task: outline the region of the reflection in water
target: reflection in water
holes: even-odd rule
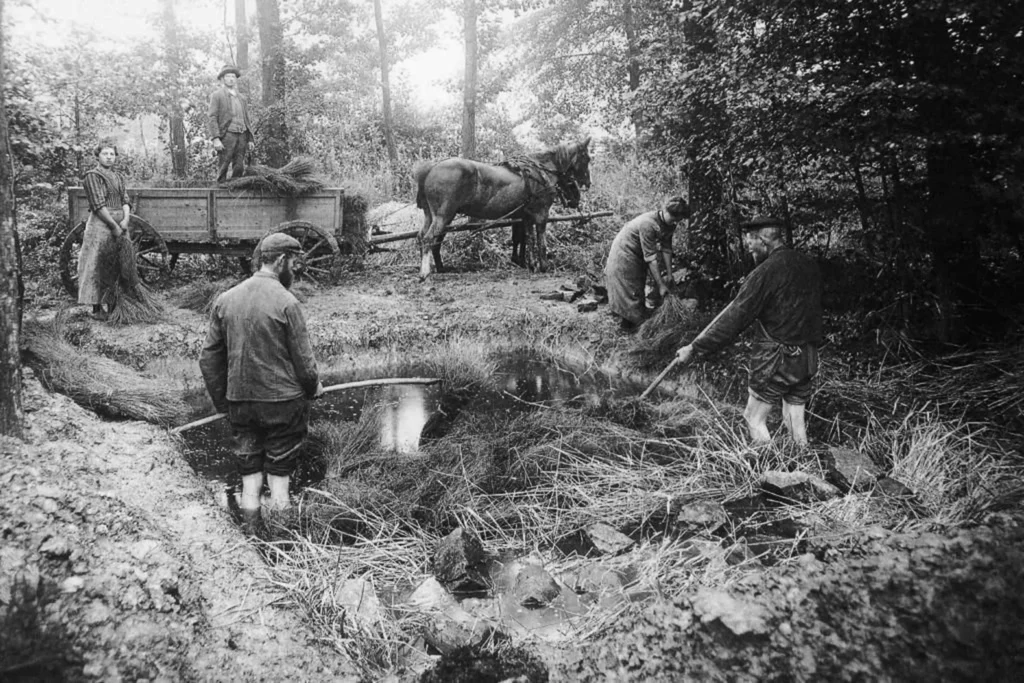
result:
[[[427,405],[427,391],[423,385],[394,385],[383,387],[379,423],[380,428],[379,433],[381,448],[405,454],[417,452],[422,431],[435,407]]]

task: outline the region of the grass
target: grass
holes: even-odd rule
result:
[[[379,676],[404,666],[420,622],[400,609],[374,627],[346,625],[343,608],[327,599],[337,582],[353,577],[367,577],[378,590],[415,585],[430,574],[430,556],[439,539],[459,525],[479,533],[489,551],[522,555],[540,551],[550,572],[568,571],[592,562],[554,550],[558,541],[597,520],[621,529],[636,529],[640,543],[626,555],[601,559],[602,565],[628,578],[626,588],[639,602],[584,616],[576,626],[583,635],[599,633],[625,611],[640,609],[651,600],[688,594],[701,585],[724,586],[740,579],[753,566],[751,559],[736,564],[734,552],[752,530],[740,525],[727,539],[709,536],[682,538],[664,534],[666,513],[685,500],[730,501],[757,493],[760,474],[769,469],[798,470],[825,476],[816,459],[784,442],[754,449],[747,444],[737,406],[716,403],[696,390],[689,397],[645,402],[607,395],[582,407],[541,407],[523,412],[485,412],[464,401],[445,432],[424,441],[418,457],[381,451],[371,410],[358,423],[313,425],[314,436],[330,463],[325,480],[302,496],[301,528],[277,562],[282,583],[328,643],[359,658],[368,675]],[[1021,459],[994,450],[979,425],[945,420],[938,412],[915,409],[900,423],[874,421],[860,432],[858,446],[917,494],[915,506],[858,493],[815,504],[780,506],[764,513],[761,522],[790,518],[804,524],[798,538],[777,540],[775,555],[781,562],[822,544],[841,548],[872,525],[903,531],[978,522],[988,512],[1021,499]],[[472,398],[494,370],[487,347],[465,343],[422,350],[415,363],[397,354],[373,364],[363,364],[360,375],[436,373],[451,394]],[[537,347],[538,357],[557,358],[557,344]]]

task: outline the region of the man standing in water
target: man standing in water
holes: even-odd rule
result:
[[[217,411],[227,413],[232,430],[233,447],[242,477],[242,493],[239,506],[247,523],[255,523],[260,517],[260,499],[265,473],[270,493],[269,510],[282,510],[290,507],[289,483],[308,429],[309,401],[323,394],[304,319],[298,300],[288,291],[293,279],[293,261],[301,250],[297,240],[283,233],[274,233],[265,238],[260,245],[261,269],[247,280],[219,296],[213,305],[207,338],[200,359],[200,366],[205,383]]]
[[[85,174],[83,183],[90,209],[78,262],[78,303],[83,304],[92,304],[93,317],[104,318],[102,306],[116,273],[101,272],[104,261],[101,256],[117,248],[115,243],[128,229],[130,218],[130,204],[123,178],[113,170],[118,154],[116,146],[102,142],[95,150],[97,166]]]
[[[208,132],[213,141],[214,148],[218,153],[218,171],[217,182],[221,183],[227,180],[229,167],[233,178],[240,177],[244,171],[245,154],[254,147],[254,140],[245,99],[237,90],[237,79],[241,77],[241,73],[235,66],[225,65],[217,77],[223,85],[210,95],[208,118]]]
[[[744,243],[758,265],[746,279],[734,300],[689,344],[677,350],[677,358],[683,366],[697,354],[709,354],[729,344],[752,323],[758,322],[758,334],[751,353],[749,367],[748,401],[744,414],[752,440],[758,444],[771,441],[766,421],[772,406],[781,400],[784,423],[796,444],[806,445],[805,405],[812,393],[812,381],[818,370],[818,348],[823,336],[822,283],[820,271],[813,259],[786,246],[781,235],[782,222],[770,216],[759,216],[741,225]]]

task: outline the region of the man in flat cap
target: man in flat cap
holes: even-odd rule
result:
[[[677,350],[677,358],[681,364],[687,363],[697,354],[710,354],[733,342],[740,333],[753,323],[757,323],[756,336],[749,363],[748,401],[744,414],[752,440],[759,443],[771,441],[766,421],[772,406],[781,400],[784,423],[796,444],[806,445],[805,405],[812,393],[812,381],[818,369],[818,348],[823,336],[822,283],[820,271],[813,259],[786,246],[783,242],[781,221],[770,216],[759,216],[741,225],[744,243],[758,265],[747,277],[733,301],[689,344]]]
[[[605,267],[605,284],[608,292],[610,312],[619,318],[622,329],[628,332],[633,332],[648,315],[645,300],[646,285],[649,275],[659,300],[667,294],[672,271],[673,239],[674,232],[679,222],[689,218],[689,207],[684,197],[676,196],[665,201],[660,209],[641,214],[624,225],[613,240]]]
[[[253,524],[260,518],[261,496],[265,473],[270,493],[269,508],[275,511],[290,507],[289,483],[307,433],[310,401],[324,394],[299,301],[289,290],[293,277],[292,265],[302,248],[297,240],[283,233],[273,233],[262,240],[259,250],[261,268],[248,279],[219,296],[212,307],[207,336],[200,360],[200,366],[207,389],[217,411],[227,414],[231,426],[233,446],[242,480],[242,492],[239,506],[246,522]]]
[[[225,65],[217,76],[222,85],[210,95],[208,118],[208,132],[218,153],[218,170],[217,183],[227,181],[229,168],[232,172],[232,177],[239,177],[243,173],[246,152],[254,148],[254,139],[248,113],[247,103],[237,89],[237,80],[241,77],[241,73],[235,66]]]

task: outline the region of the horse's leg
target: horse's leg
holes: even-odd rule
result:
[[[521,221],[513,224],[512,229],[512,262],[521,267],[526,267],[526,229],[524,223]]]
[[[539,272],[546,272],[548,268],[548,262],[546,248],[546,219],[536,223],[535,227],[537,238],[538,262],[538,268]]]
[[[444,272],[441,256],[441,246],[446,228],[446,226],[444,226],[437,235],[431,247],[434,264],[436,267],[437,272]]]
[[[436,212],[425,210],[425,222],[419,236],[419,244],[421,257],[420,280],[426,279],[435,269],[439,271],[441,266],[439,254],[441,241],[447,226],[447,222],[443,216]]]

